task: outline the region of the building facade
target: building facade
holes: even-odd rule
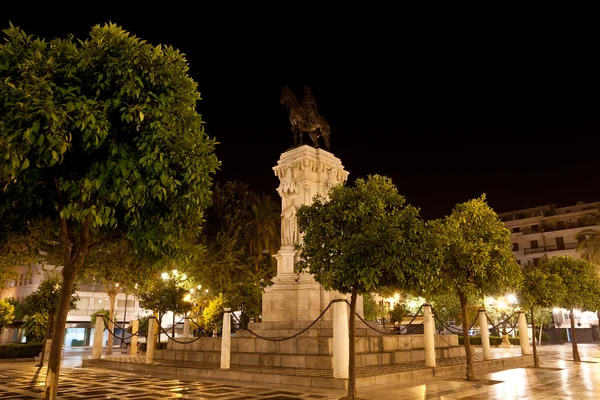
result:
[[[589,203],[579,202],[573,206],[559,207],[555,204],[497,214],[511,232],[513,251],[520,265],[532,264],[537,265],[540,259],[545,256],[549,257],[565,255],[580,259],[581,255],[577,250],[579,243],[586,239],[580,236],[581,232],[591,228],[588,221],[588,216],[599,212],[600,202]],[[591,335],[595,335],[590,328],[598,325],[598,318],[596,312],[583,312],[575,310],[576,327],[589,330]],[[552,313],[556,328],[563,329],[570,327],[569,313],[565,310],[555,309]],[[567,339],[571,338],[567,328]]]
[[[65,346],[88,346],[92,344],[94,333],[94,328],[91,323],[91,315],[102,309],[109,310],[109,298],[102,284],[93,282],[89,283],[78,283],[76,292],[79,296],[78,309],[70,311],[67,318]],[[41,282],[54,273],[60,273],[60,269],[50,266],[42,267],[38,265],[15,267],[16,277],[4,283],[0,289],[0,299],[13,298],[21,300],[35,291]],[[127,327],[131,321],[149,313],[139,307],[139,302],[132,296],[128,296],[123,293],[118,293],[115,304],[115,319],[120,326]],[[0,343],[25,341],[25,334],[19,323],[4,329],[0,338]],[[109,331],[104,331],[104,343],[106,343]]]

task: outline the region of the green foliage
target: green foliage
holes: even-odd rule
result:
[[[14,344],[0,345],[0,359],[5,359],[32,358],[39,355],[42,348],[42,344],[38,343],[29,343],[25,344]]]
[[[212,205],[207,211],[206,226],[200,238],[207,249],[200,264],[198,276],[204,288],[210,288],[211,293],[222,293],[225,304],[235,310],[241,310],[244,315],[259,315],[261,311],[261,301],[264,287],[271,283],[271,279],[275,273],[275,264],[271,256],[279,246],[279,234],[278,230],[279,212],[274,202],[267,197],[257,195],[249,191],[247,185],[237,182],[228,182],[223,185],[215,185]]]
[[[363,304],[364,316],[365,320],[370,321],[375,321],[381,318],[381,311],[379,306],[371,294],[368,293],[363,296]]]
[[[4,327],[11,324],[15,318],[15,309],[14,305],[10,303],[7,299],[2,299],[0,302],[0,331]]]
[[[25,312],[24,303],[21,299],[13,298],[15,297],[11,297],[7,299],[5,299],[5,300],[14,307],[14,321],[17,322],[22,321],[25,315]]]
[[[595,310],[600,309],[600,276],[595,265],[584,259],[575,259],[569,256],[558,256],[540,260],[540,264],[547,264],[542,267],[560,278],[564,289],[554,303],[554,304],[567,309]]]
[[[503,294],[506,290],[519,288],[522,280],[520,268],[512,252],[512,245],[509,232],[497,215],[486,203],[485,194],[479,198],[471,200],[456,206],[451,215],[442,222],[436,222],[433,227],[443,248],[443,262],[440,267],[446,288],[455,293],[466,297],[471,300]]]
[[[25,332],[27,343],[34,342],[42,342],[46,336],[48,330],[49,318],[49,314],[39,312],[37,313],[26,315],[23,326]]]
[[[58,274],[54,273],[49,275],[46,279],[41,282],[37,290],[31,294],[25,297],[23,307],[26,314],[30,315],[38,313],[46,315],[54,314],[57,308],[62,287],[62,280]],[[79,300],[79,297],[76,293],[77,288],[73,286],[69,311],[70,310],[77,310],[77,304]]]
[[[526,310],[532,307],[541,307],[546,308],[556,306],[564,296],[566,292],[566,288],[560,276],[556,272],[551,270],[551,264],[543,260],[536,266],[531,263],[526,264],[523,268],[523,284],[519,293],[519,297],[521,304]]]
[[[210,331],[216,330],[219,331],[222,329],[223,317],[223,298],[221,294],[219,296],[210,301],[209,305],[204,309],[203,316],[205,330]]]
[[[187,74],[189,68],[183,55],[173,48],[165,46],[155,47],[111,24],[93,27],[88,40],[78,41],[72,37],[47,41],[34,39],[15,26],[5,30],[6,42],[0,49],[0,59],[5,67],[0,70],[1,121],[0,130],[0,182],[4,188],[1,215],[24,207],[68,221],[75,226],[89,226],[95,229],[119,226],[137,246],[161,255],[167,247],[177,246],[175,239],[188,227],[200,225],[203,209],[209,202],[210,175],[220,165],[213,153],[215,142],[206,136],[201,119],[194,108],[199,97],[196,84]]]
[[[542,332],[541,339],[542,342],[545,343],[549,342],[550,341],[550,337],[546,332]]]
[[[192,286],[191,282],[188,277],[182,274],[172,272],[167,279],[157,275],[147,282],[147,285],[139,288],[136,295],[142,308],[158,312],[158,321],[161,322],[164,315],[168,312],[172,312],[175,314],[183,314],[187,312],[192,308],[192,304],[189,300],[190,293],[189,292]]]
[[[98,314],[102,314],[104,316],[108,317],[109,315],[109,311],[103,308],[101,309],[100,309],[90,315],[90,323],[91,321],[92,325],[95,325],[97,316]]]
[[[389,318],[392,324],[396,322],[401,323],[404,316],[407,315],[407,311],[403,304],[397,303],[396,303],[394,307],[389,313]]]
[[[357,179],[354,187],[340,185],[331,189],[328,200],[318,196],[312,205],[301,207],[298,212],[298,226],[304,237],[297,269],[311,273],[325,289],[349,294],[355,287],[359,294],[369,293],[383,287],[393,287],[409,289],[421,288],[433,282],[425,257],[426,231],[415,207],[408,205],[390,179],[376,175],[363,179]]]

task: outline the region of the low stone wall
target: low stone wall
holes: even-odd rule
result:
[[[322,369],[331,371],[333,359],[333,339],[329,337],[299,337],[283,341],[270,341],[254,337],[231,337],[231,364],[235,365]],[[423,335],[390,335],[388,336],[364,336],[356,338],[356,363],[357,367],[379,365],[412,363],[425,360]],[[167,350],[155,350],[154,358],[160,360],[188,361],[218,363],[220,359],[221,338],[206,337],[187,343],[177,343],[169,340]],[[436,358],[441,359],[464,356],[464,346],[458,346],[458,337],[454,335],[436,335]]]

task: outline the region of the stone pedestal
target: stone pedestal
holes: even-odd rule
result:
[[[314,279],[312,275],[294,273],[294,265],[299,260],[295,245],[301,243],[302,239],[297,226],[296,214],[299,207],[313,202],[314,196],[319,195],[327,199],[330,188],[345,181],[349,177],[340,160],[328,151],[303,145],[283,153],[274,169],[276,176],[281,180],[277,190],[282,199],[281,248],[275,257],[277,261],[277,274],[273,280],[274,284],[266,289],[262,300],[262,322],[271,322],[314,321],[338,294],[325,291]],[[362,297],[357,304],[357,312],[363,316]],[[332,320],[332,314],[329,310],[323,320]]]
[[[498,346],[501,348],[510,348],[511,346],[509,339],[509,335],[505,333],[503,333],[502,335],[501,344]]]

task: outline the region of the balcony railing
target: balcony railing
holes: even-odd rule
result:
[[[566,250],[576,249],[578,245],[579,244],[575,242],[573,243],[567,243],[561,246],[555,245],[546,246],[542,246],[535,248],[528,248],[524,249],[524,253],[527,254],[533,254],[540,253],[557,251]]]

